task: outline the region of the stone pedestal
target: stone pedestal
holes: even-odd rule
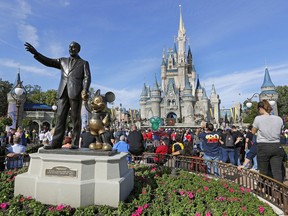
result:
[[[65,204],[74,207],[80,207],[91,205],[108,205],[114,207],[118,206],[119,201],[124,201],[133,189],[134,185],[134,175],[133,170],[128,168],[126,157],[126,153],[100,152],[89,150],[47,150],[41,149],[38,153],[30,154],[31,159],[28,172],[18,175],[15,180],[15,189],[14,196],[21,194],[25,196],[31,196],[42,203],[54,205]]]

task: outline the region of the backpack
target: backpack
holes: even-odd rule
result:
[[[184,149],[184,145],[181,143],[177,142],[173,144],[172,147],[172,152],[176,152]]]
[[[227,134],[226,137],[225,142],[225,146],[228,147],[234,147],[235,145],[234,144],[234,140],[232,135],[231,134]]]

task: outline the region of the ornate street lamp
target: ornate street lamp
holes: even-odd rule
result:
[[[58,108],[56,104],[55,103],[52,105],[52,109],[54,113],[52,123],[52,128],[54,123],[55,126],[56,122],[56,114],[57,108]]]
[[[57,107],[54,103],[52,106],[52,110],[55,112],[57,109]]]
[[[19,124],[19,115],[21,103],[26,99],[27,92],[25,88],[22,83],[23,83],[20,78],[20,71],[19,69],[17,76],[17,78],[15,86],[12,88],[11,93],[12,98],[15,100],[16,104],[16,129],[18,128]]]
[[[247,98],[246,102],[246,106],[247,108],[251,108],[252,106],[252,102],[253,96],[254,97],[258,96],[259,98],[260,94],[258,93],[254,93],[252,96],[252,97],[248,98]],[[273,107],[276,103],[277,102],[273,100],[271,96],[271,100],[269,100],[269,104]]]

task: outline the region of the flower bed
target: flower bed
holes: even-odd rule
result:
[[[236,184],[229,183],[220,179],[211,179],[204,175],[197,175],[184,171],[180,171],[177,177],[170,176],[171,171],[170,168],[141,165],[134,167],[135,175],[135,185],[134,189],[126,201],[120,203],[117,209],[106,206],[90,206],[83,208],[74,208],[61,204],[57,206],[44,205],[36,201],[30,197],[25,197],[21,196],[13,197],[15,176],[19,173],[26,172],[28,168],[12,171],[6,171],[1,173],[0,186],[0,215],[71,215],[130,215],[134,216],[147,215],[180,215],[211,216],[250,215],[276,215],[270,206],[262,202],[251,193],[250,189],[244,188]]]

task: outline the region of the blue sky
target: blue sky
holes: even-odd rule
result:
[[[160,69],[162,50],[173,47],[174,38],[177,34],[179,23],[179,4],[182,4],[182,12],[187,35],[189,39],[196,70],[199,75],[201,84],[205,87],[209,97],[212,84],[215,84],[216,90],[222,100],[221,107],[229,108],[232,104],[238,101],[242,102],[256,92],[260,92],[266,64],[267,65],[273,82],[276,86],[287,85],[288,75],[288,29],[287,25],[288,15],[288,0],[282,0],[217,0],[213,1],[209,0],[113,0],[1,0],[0,5],[0,78],[14,83],[19,66],[24,84],[39,85],[45,90],[58,88],[60,73],[57,69],[45,67],[36,61],[24,48],[24,42],[28,41],[36,47],[39,52],[53,58],[68,56],[68,46],[71,41],[78,41],[82,46],[80,56],[84,59],[89,61],[92,74],[92,87],[96,89],[100,88],[102,93],[113,91],[116,96],[115,106],[122,103],[125,108],[139,108],[139,98],[144,84],[153,85],[155,73],[160,80]]]

